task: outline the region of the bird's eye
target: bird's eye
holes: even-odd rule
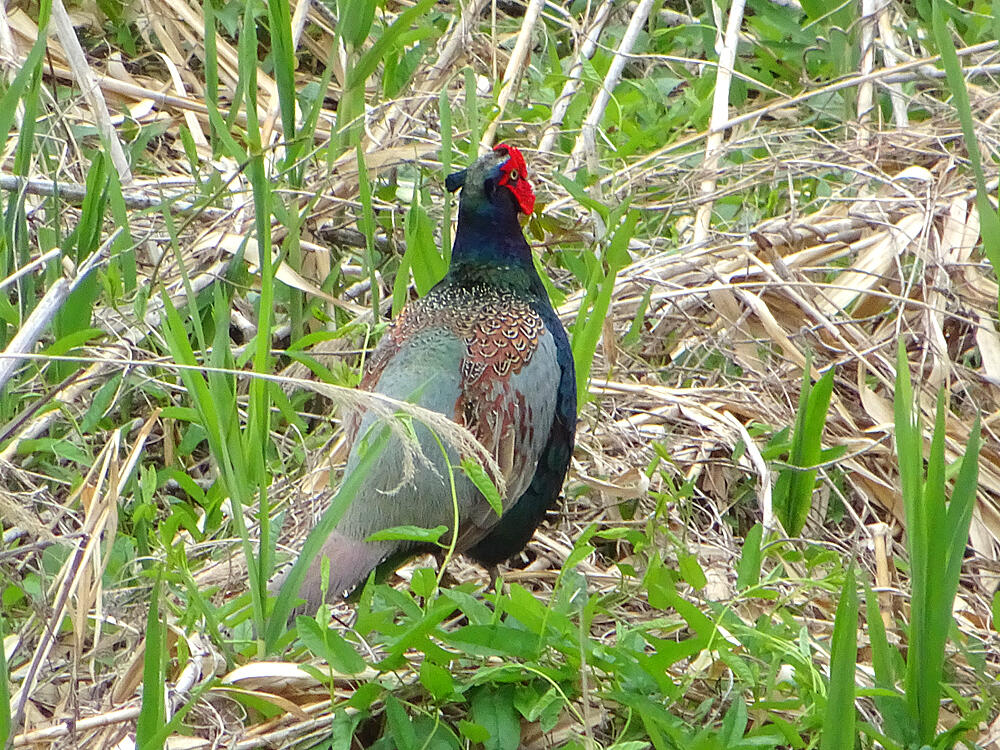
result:
[[[508,178],[510,182],[515,182],[519,179],[519,174],[517,169],[511,169],[508,174]]]

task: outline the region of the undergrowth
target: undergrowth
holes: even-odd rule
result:
[[[539,748],[939,747],[989,745],[997,713],[996,564],[1000,478],[994,415],[1000,410],[997,264],[995,65],[1000,28],[995,3],[916,2],[863,13],[857,5],[749,0],[746,7],[648,2],[445,4],[346,0],[299,9],[286,0],[79,6],[44,0],[9,5],[0,37],[3,229],[0,233],[0,428],[2,580],[0,734],[10,746],[136,747]],[[285,624],[294,600],[268,597],[268,579],[300,554],[305,533],[352,488],[337,440],[365,356],[408,298],[425,293],[446,271],[456,209],[443,177],[501,139],[525,151],[539,203],[525,226],[542,278],[571,335],[581,396],[579,442],[562,509],[496,582],[464,560],[419,559],[387,583],[369,584],[357,603]]]

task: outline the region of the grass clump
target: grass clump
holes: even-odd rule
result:
[[[4,230],[0,237],[0,454],[4,547],[0,563],[6,697],[0,696],[0,735],[12,743],[110,747],[126,736],[142,747],[254,743],[339,747],[938,747],[984,744],[997,712],[994,554],[1000,466],[988,439],[1000,402],[994,189],[997,142],[990,117],[996,18],[945,2],[885,8],[863,17],[855,6],[749,0],[726,10],[664,3],[510,6],[346,2],[293,7],[282,0],[69,10],[47,1],[7,9],[15,60],[0,84],[0,131],[9,135],[0,173]],[[572,336],[582,405],[578,446],[563,508],[492,588],[485,573],[458,557],[443,572],[422,558],[330,618],[299,618],[289,630],[290,593],[269,600],[266,583],[282,561],[309,558],[308,529],[331,526],[354,480],[340,476],[339,422],[365,354],[415,289],[424,294],[446,268],[455,210],[442,179],[496,139],[513,142],[527,154],[539,206],[526,225],[545,281]]]

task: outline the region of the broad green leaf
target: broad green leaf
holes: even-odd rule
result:
[[[392,541],[399,540],[414,541],[424,543],[438,544],[442,536],[447,531],[447,527],[443,525],[432,528],[426,528],[413,525],[402,525],[378,531],[368,536],[365,541]]]
[[[513,703],[514,694],[513,686],[505,684],[486,684],[475,691],[471,704],[471,716],[474,722],[487,730],[489,737],[483,742],[484,750],[516,750],[521,744],[520,721]]]
[[[528,659],[534,658],[538,649],[538,638],[533,634],[526,631],[501,625],[468,625],[442,636],[445,642],[470,654],[478,656],[495,656]]]
[[[683,580],[696,590],[700,590],[704,588],[707,583],[707,578],[695,555],[689,554],[680,554],[678,557],[678,567]]]
[[[748,713],[746,703],[740,696],[736,696],[723,718],[719,739],[723,748],[733,748],[740,745],[746,731],[748,720]]]
[[[336,629],[323,627],[310,617],[298,616],[295,621],[299,637],[312,653],[326,660],[332,669],[342,674],[352,675],[361,673],[366,667],[365,662],[355,649],[343,637]]]
[[[464,719],[459,720],[459,730],[462,736],[474,743],[479,744],[485,743],[490,737],[489,731],[484,726]]]
[[[461,468],[473,484],[481,493],[498,516],[502,515],[503,511],[502,498],[498,490],[485,470],[480,464],[469,458],[463,458],[461,462]]]
[[[437,589],[437,575],[431,568],[421,567],[413,571],[410,583],[410,587],[414,595],[426,598],[431,597]]]
[[[455,689],[454,680],[450,671],[426,659],[421,663],[419,674],[421,683],[436,701],[443,701],[451,696]]]
[[[386,697],[385,706],[389,732],[395,741],[397,750],[419,750],[422,746],[425,738],[418,736],[412,721],[401,702],[394,695],[390,694]]]
[[[736,589],[741,590],[757,585],[760,581],[762,553],[761,545],[763,533],[763,525],[757,522],[746,535],[742,548],[742,553],[737,565],[737,574]]]

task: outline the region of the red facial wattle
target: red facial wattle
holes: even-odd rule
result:
[[[501,177],[498,184],[507,187],[513,194],[522,212],[528,215],[532,213],[535,201],[533,189],[527,177],[527,170],[525,161],[520,151],[515,147],[505,144],[500,144],[494,147],[494,151],[506,155],[509,159],[500,167]]]

